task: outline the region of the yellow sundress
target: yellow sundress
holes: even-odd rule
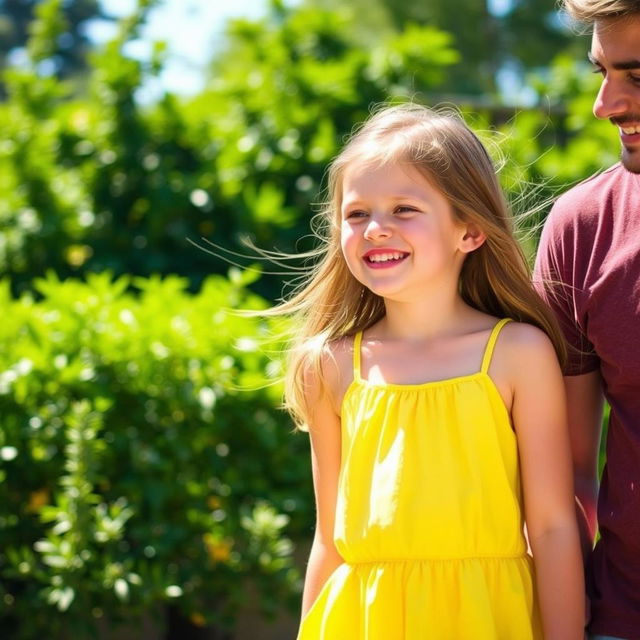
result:
[[[424,384],[371,383],[361,377],[360,357],[361,333],[354,338],[354,380],[345,395],[342,408],[342,454],[334,540],[344,561],[328,580],[300,626],[299,640],[542,640],[531,561],[523,532],[522,500],[516,440],[505,405],[488,372],[496,339],[508,318],[497,323],[487,341],[480,372]]]

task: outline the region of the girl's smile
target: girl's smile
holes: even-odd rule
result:
[[[394,267],[406,259],[410,255],[409,253],[388,248],[381,248],[377,249],[372,249],[366,252],[363,258],[369,268],[378,269],[382,269]]]

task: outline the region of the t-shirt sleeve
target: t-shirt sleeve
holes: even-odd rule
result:
[[[534,283],[538,292],[556,315],[568,345],[568,357],[564,369],[565,375],[579,375],[599,369],[599,358],[587,336],[588,316],[587,293],[584,282],[580,282],[581,264],[580,250],[588,252],[589,248],[580,246],[580,235],[577,231],[576,209],[566,196],[556,202],[543,229],[534,269]]]

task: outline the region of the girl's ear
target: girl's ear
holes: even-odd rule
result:
[[[479,226],[473,223],[470,223],[466,225],[464,234],[461,239],[459,247],[463,253],[470,253],[480,247],[486,240],[486,234],[481,230]]]

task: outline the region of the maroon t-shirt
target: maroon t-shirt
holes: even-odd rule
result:
[[[565,286],[545,284],[543,294],[558,316],[571,349],[566,375],[577,375],[600,369],[604,383],[604,391],[611,408],[606,450],[607,460],[601,483],[598,504],[599,539],[589,563],[588,578],[592,618],[589,632],[640,640],[640,175],[628,172],[619,164],[582,183],[559,198],[550,214],[542,235],[535,272],[536,281],[559,282]]]

